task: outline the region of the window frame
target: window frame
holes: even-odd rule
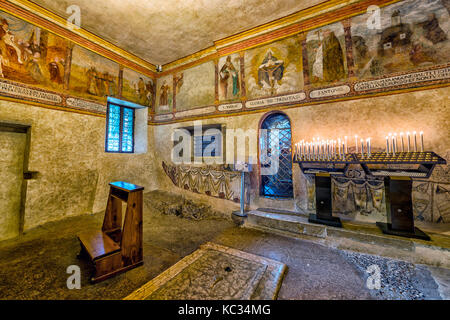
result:
[[[136,115],[135,108],[130,107],[116,102],[112,102],[108,101],[107,104],[106,122],[105,145],[105,153],[125,153],[130,154],[134,153],[135,147],[135,121]],[[110,108],[110,104],[120,108],[120,112],[119,135],[119,151],[108,151],[108,141],[110,121],[109,122]],[[132,151],[122,151],[123,129],[123,116],[125,108],[132,110],[133,115],[132,124]]]
[[[225,137],[226,125],[218,123],[215,124],[202,125],[202,145],[203,143],[203,137],[205,136],[205,132],[209,129],[215,129],[220,130],[222,134],[220,144],[220,148],[221,154],[213,157],[203,156],[203,144],[202,147],[202,156],[195,156],[195,143],[194,126],[175,128],[180,129],[186,130],[190,133],[191,139],[191,151],[190,158],[193,163],[197,159],[202,159],[202,161],[206,159],[224,161],[226,153],[226,144]],[[174,141],[173,147],[174,146],[180,141]]]

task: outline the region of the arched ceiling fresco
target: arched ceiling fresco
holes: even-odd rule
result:
[[[57,0],[33,0],[32,2],[43,7],[48,10],[63,17],[71,16],[65,10],[70,6],[76,4],[81,8],[81,22],[83,28],[112,43],[154,64],[165,64],[199,51],[212,45],[213,41],[221,39],[274,20],[326,1],[322,0],[225,0],[94,0]]]

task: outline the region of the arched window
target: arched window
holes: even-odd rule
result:
[[[292,168],[291,139],[291,126],[289,118],[285,114],[280,112],[268,114],[261,124],[260,145],[260,162],[261,184],[260,194],[265,197],[278,198],[293,198]],[[274,156],[278,153],[278,166],[274,165],[269,159]],[[276,168],[279,170],[263,170],[269,167]]]

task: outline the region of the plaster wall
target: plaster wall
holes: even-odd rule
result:
[[[448,99],[450,88],[443,88],[385,96],[292,108],[283,110],[290,118],[294,143],[304,139],[308,141],[317,136],[327,139],[348,136],[350,148],[354,146],[354,135],[372,139],[372,150],[385,150],[385,137],[389,132],[424,131],[426,150],[432,150],[450,161],[450,138],[449,134],[450,118]],[[414,182],[413,197],[415,204],[416,215],[421,215],[420,219],[435,222],[448,222],[450,218],[448,192],[438,195],[435,191],[440,186],[441,190],[448,190],[450,186],[450,176],[447,166],[438,166],[430,180],[419,180]],[[220,210],[225,210],[229,212],[235,208],[233,202],[191,192],[175,187],[162,168],[162,162],[171,163],[171,135],[174,128],[194,125],[193,121],[180,123],[154,126],[155,176],[158,182],[158,188],[173,192],[175,188],[184,194],[204,200]],[[256,172],[252,173],[247,183],[250,190],[247,201],[251,208],[268,207],[306,212],[314,211],[314,184],[301,173],[297,165],[293,165],[294,191],[294,200],[269,200],[258,195],[259,178]],[[202,124],[222,123],[228,129],[258,130],[259,122],[264,113],[253,114],[230,117],[225,117],[203,120]],[[346,212],[343,216],[351,220],[376,222],[386,219],[384,204],[384,194],[382,194],[383,204],[380,211],[370,213]],[[444,221],[438,217],[445,217]],[[235,190],[237,195],[240,190]]]
[[[144,186],[147,190],[156,188],[156,182],[152,174],[154,162],[152,152],[137,154],[119,154],[105,153],[104,149],[105,137],[105,118],[42,108],[14,102],[0,101],[0,121],[31,125],[31,136],[29,162],[28,170],[38,172],[37,179],[27,181],[27,193],[25,207],[24,230],[37,226],[50,221],[60,220],[66,217],[101,211],[105,209],[109,189],[108,182],[123,180]],[[152,128],[148,127],[148,136],[152,136]],[[0,167],[1,172],[6,168]]]

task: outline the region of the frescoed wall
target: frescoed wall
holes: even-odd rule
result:
[[[234,102],[239,101],[242,92],[241,87],[241,60],[239,54],[233,54],[227,56],[221,57],[218,62],[218,93],[220,102]]]
[[[123,76],[122,97],[126,100],[142,105],[147,106],[151,108],[154,95],[154,81],[150,78],[143,75],[133,70],[124,67]]]
[[[392,73],[424,68],[448,62],[450,57],[450,45],[449,32],[450,28],[449,13],[450,8],[447,2],[439,0],[411,0],[399,2],[381,9],[381,23],[378,29],[376,25],[368,29],[367,22],[370,14],[364,14],[352,18],[351,29],[353,46],[356,68],[356,74],[358,78],[367,78],[380,76]]]
[[[297,37],[292,37],[263,46],[245,52],[245,74],[247,93],[248,99],[252,99],[296,92],[303,89],[303,81],[300,51],[301,53],[301,47]]]
[[[73,49],[69,88],[72,93],[83,98],[105,101],[107,96],[118,96],[118,85],[119,65],[112,61],[79,46],[75,45]]]
[[[366,13],[364,4],[358,7],[358,15],[352,16],[335,12],[327,18],[331,22],[314,29],[314,20],[305,23],[307,30],[300,21],[295,32],[288,28],[275,29],[255,38],[227,45],[240,47],[236,50],[228,50],[226,45],[208,51],[208,57],[194,55],[185,59],[187,65],[171,63],[168,70],[150,77],[137,72],[103,56],[4,12],[0,12],[0,80],[13,82],[0,87],[0,94],[8,97],[103,114],[106,96],[114,96],[150,107],[155,114],[175,113],[152,118],[153,123],[163,123],[221,114],[245,112],[279,107],[290,108],[343,98],[349,99],[432,86],[444,86],[449,83],[450,27],[449,5],[447,0],[403,0],[385,6],[386,0],[380,0],[380,20],[370,24],[373,12]]]
[[[36,26],[10,14],[0,10],[0,95],[33,103],[39,103],[64,109],[100,114],[106,114],[106,96],[113,96],[151,107],[153,98],[153,79],[128,68],[122,67],[116,62],[72,42],[45,29]],[[124,73],[119,72],[121,67]],[[128,64],[127,60],[121,60]]]
[[[0,11],[0,78],[20,82],[42,88],[49,89],[59,90],[63,89],[65,71],[67,63],[67,58],[68,42],[64,39],[15,17]]]
[[[307,43],[309,74],[312,83],[316,85],[329,85],[340,81],[344,81],[347,77],[347,66],[344,29],[342,23],[339,22],[308,32],[306,41]]]
[[[156,108],[156,113],[160,114],[161,113],[167,113],[172,112],[173,104],[173,75],[168,75],[157,79],[156,100],[155,106]]]
[[[369,5],[360,7],[357,15],[349,17],[347,12],[340,20],[329,18],[330,23],[311,29],[312,20],[308,25],[307,31],[300,30],[280,38],[282,31],[274,30],[272,42],[268,41],[269,35],[260,36],[257,40],[248,40],[248,45],[241,45],[239,50],[218,50],[217,55],[211,55],[210,62],[215,61],[216,75],[214,80],[211,74],[212,67],[206,70],[204,62],[194,67],[173,64],[174,72],[165,71],[164,78],[171,74],[177,79],[177,92],[174,98],[175,112],[174,117],[159,118],[155,123],[173,122],[196,117],[249,111],[279,107],[289,108],[307,105],[321,101],[333,101],[337,99],[349,99],[414,89],[430,86],[445,86],[450,81],[450,47],[450,20],[449,14],[450,6],[446,0],[407,0],[385,5],[386,1],[379,0],[379,20],[374,19],[374,11],[366,12]],[[211,108],[212,98],[207,101],[198,98],[204,95],[205,88],[212,88],[215,82],[215,108]],[[188,78],[192,80],[197,85],[187,85]],[[195,112],[184,111],[195,108]],[[192,58],[190,65],[196,61]]]
[[[215,66],[213,61],[207,62],[185,70],[181,73],[177,73],[175,76],[176,92],[176,110],[180,111],[203,106],[213,105],[215,100]]]

